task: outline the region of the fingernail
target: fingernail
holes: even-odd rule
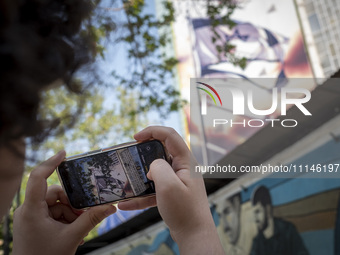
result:
[[[111,215],[116,212],[116,208],[115,205],[111,205],[108,209],[104,211],[104,214],[106,217]]]
[[[66,152],[65,151],[64,149],[62,150],[61,150],[55,155],[60,155]]]
[[[141,130],[134,134],[134,136],[138,135],[144,131],[144,129]]]
[[[56,158],[64,152],[64,150],[60,150],[60,151],[50,158],[54,158],[52,159]]]
[[[57,157],[61,157],[59,156],[64,155],[64,158],[66,154],[65,150],[61,150],[54,156]]]

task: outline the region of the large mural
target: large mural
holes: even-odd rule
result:
[[[261,109],[266,109],[267,105],[262,105],[263,101],[270,102],[268,98],[272,93],[273,88],[278,89],[295,86],[290,80],[297,78],[313,78],[313,73],[309,61],[293,0],[280,1],[272,0],[237,0],[238,7],[231,16],[231,20],[236,24],[232,27],[221,24],[215,27],[215,31],[212,31],[211,21],[207,18],[205,1],[173,1],[176,11],[176,21],[174,25],[174,41],[176,56],[179,60],[178,71],[178,76],[183,97],[190,102],[190,107],[185,108],[188,142],[190,136],[190,146],[199,163],[203,165],[210,165],[216,163],[228,153],[244,142],[261,128],[220,125],[218,129],[209,127],[203,119],[192,117],[201,106],[192,100],[196,95],[197,91],[190,90],[190,78],[203,78],[207,81],[212,78],[240,80],[238,87],[245,90],[250,90],[257,95],[266,95],[265,100],[256,95],[256,104],[260,104]],[[233,64],[229,56],[219,54],[216,46],[211,39],[216,32],[220,37],[218,44],[228,43],[234,46],[233,53],[236,57],[246,59],[244,68]],[[250,120],[249,116],[235,116],[223,106],[218,110],[208,96],[207,112],[224,111],[226,118],[238,123]],[[271,85],[259,86],[257,82],[251,82],[252,78],[273,80]],[[307,89],[312,90],[315,86],[313,79]],[[289,12],[289,19],[286,18]]]

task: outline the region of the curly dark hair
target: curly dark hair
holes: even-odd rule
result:
[[[95,42],[93,38],[85,29],[85,20],[89,21],[95,5],[92,0],[1,0],[0,5],[0,77],[1,81],[0,90],[0,145],[6,144],[13,139],[21,137],[36,137],[40,141],[46,134],[46,123],[38,119],[38,113],[41,91],[56,82],[64,83],[73,91],[79,91],[79,87],[74,86],[74,74],[81,66],[94,60]],[[55,126],[56,122],[50,122],[49,126]]]
[[[261,205],[265,207],[266,205],[272,206],[272,202],[270,192],[268,188],[264,186],[260,185],[262,186],[257,187],[253,192],[252,199],[252,204],[253,206],[257,204],[257,203],[261,203]]]

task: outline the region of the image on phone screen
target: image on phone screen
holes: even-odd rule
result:
[[[166,159],[165,152],[162,143],[156,140],[146,142],[137,144],[119,149],[107,151],[92,155],[65,161],[58,167],[59,176],[72,206],[78,209],[97,205],[155,193],[154,183],[148,179],[146,175],[153,160],[160,158]]]

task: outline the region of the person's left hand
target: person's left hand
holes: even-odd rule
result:
[[[13,223],[14,224],[13,237],[13,254],[23,254],[27,255],[32,254],[36,255],[43,254],[50,254],[48,255],[61,254],[66,255],[75,253],[78,246],[83,242],[83,238],[99,223],[106,217],[115,212],[116,208],[112,205],[106,205],[93,207],[85,211],[77,211],[72,209],[65,194],[60,186],[54,185],[47,188],[46,180],[53,172],[65,157],[65,152],[63,150],[43,163],[33,170],[29,178],[27,185],[25,202],[15,211]]]

